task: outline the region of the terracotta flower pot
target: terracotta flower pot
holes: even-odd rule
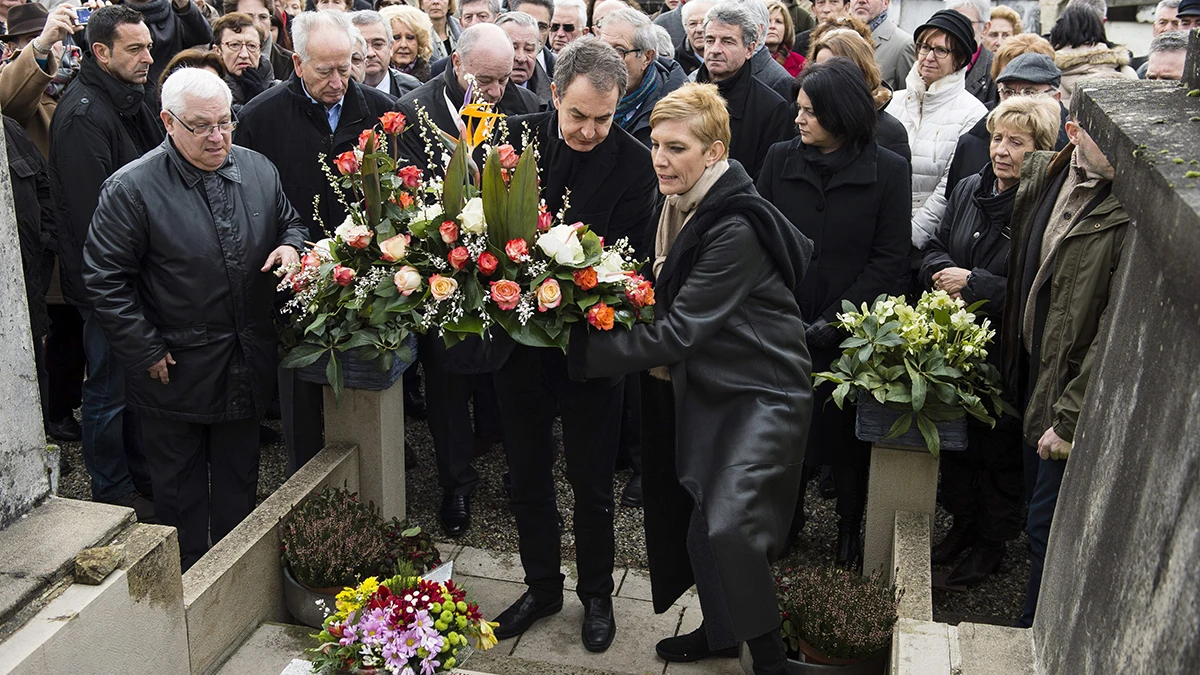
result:
[[[798,675],[882,675],[886,668],[888,650],[884,649],[876,655],[853,659],[845,659],[827,656],[802,639],[798,639],[799,645],[802,653],[803,661],[789,661],[789,672]]]

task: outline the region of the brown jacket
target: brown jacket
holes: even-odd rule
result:
[[[44,92],[59,68],[59,60],[51,57],[48,62],[49,74],[37,64],[33,49],[24,49],[10,62],[0,67],[0,109],[4,114],[17,120],[33,140],[43,155],[48,157],[50,126],[57,102]]]

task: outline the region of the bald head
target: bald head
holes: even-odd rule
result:
[[[621,0],[604,0],[594,5],[592,17],[593,32],[602,32],[602,20],[609,14],[617,10],[629,8],[629,5]]]
[[[461,33],[452,61],[459,84],[465,91],[468,85],[467,74],[473,76],[475,94],[491,104],[499,101],[512,74],[514,58],[514,50],[511,39],[503,29],[493,24],[485,23],[472,25]]]

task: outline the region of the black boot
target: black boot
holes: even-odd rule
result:
[[[710,649],[703,622],[697,629],[689,633],[661,640],[656,644],[656,652],[664,660],[670,662],[692,662],[708,658],[736,658],[738,654],[737,646],[725,649],[717,650]]]
[[[931,565],[943,565],[951,563],[963,552],[972,546],[975,540],[974,527],[972,521],[956,516],[950,530],[942,540],[932,547],[931,556]]]
[[[963,562],[954,569],[946,579],[946,586],[962,586],[973,587],[983,582],[993,572],[999,567],[1005,553],[1005,545],[980,541],[974,546]]]
[[[754,675],[788,675],[786,653],[780,629],[777,628],[765,634],[747,641],[747,646],[750,652],[752,659]]]
[[[862,569],[863,555],[862,541],[858,527],[849,528],[839,524],[836,563],[840,568],[857,571]]]

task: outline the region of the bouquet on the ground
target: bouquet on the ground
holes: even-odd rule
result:
[[[879,403],[902,413],[885,438],[896,438],[907,432],[915,422],[930,451],[936,456],[941,446],[936,423],[959,419],[968,414],[994,427],[995,420],[985,404],[985,400],[996,414],[1017,412],[1002,397],[999,370],[987,362],[988,348],[996,333],[989,321],[974,314],[984,301],[967,306],[961,299],[953,298],[944,291],[924,292],[914,308],[902,297],[880,295],[869,309],[865,302],[859,310],[845,300],[837,323],[851,335],[841,343],[842,355],[831,365],[831,371],[815,373],[814,378],[836,384],[832,397],[838,407],[872,398]]]
[[[412,166],[398,167],[396,158],[389,154],[386,135],[391,137],[393,147],[406,122],[402,114],[391,111],[380,118],[380,125],[361,133],[357,147],[335,157],[336,177],[322,157],[322,165],[348,215],[329,237],[309,245],[293,277],[279,287],[295,294],[282,310],[292,316],[281,337],[286,353],[280,365],[293,368],[305,367],[328,355],[326,377],[340,400],[343,373],[338,355],[353,350],[358,360],[377,361],[382,371],[391,369],[396,358],[409,363],[414,357],[406,343],[413,321],[412,314],[421,302],[421,295],[413,295],[423,285],[409,261],[421,254],[410,250],[407,225],[424,201],[422,171]]]
[[[469,645],[480,650],[490,649],[497,641],[492,630],[496,624],[484,620],[476,603],[468,602],[467,592],[452,581],[438,582],[403,573],[381,582],[375,577],[367,578],[356,587],[343,590],[336,598],[336,611],[327,618],[321,632],[316,636],[320,645],[311,651],[314,669],[328,668],[332,672],[373,669],[399,675],[431,674],[450,671],[461,662],[460,650]]]

